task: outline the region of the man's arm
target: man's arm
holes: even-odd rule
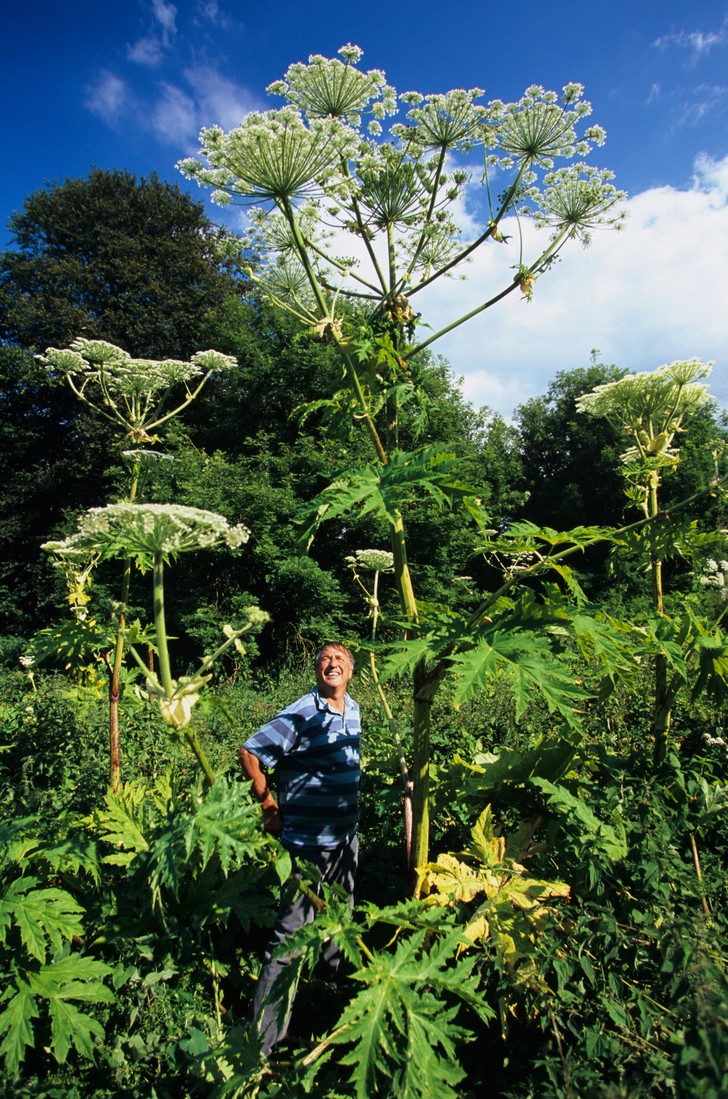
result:
[[[242,769],[246,778],[251,781],[253,793],[260,804],[263,811],[264,830],[277,837],[282,833],[282,820],[278,806],[269,788],[267,777],[258,758],[243,747],[239,751],[239,757]]]

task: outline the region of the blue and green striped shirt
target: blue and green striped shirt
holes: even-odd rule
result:
[[[281,841],[287,848],[336,848],[351,839],[358,827],[358,793],[360,781],[360,717],[358,704],[346,695],[344,713],[337,712],[315,689],[278,714],[249,738],[244,747],[267,767],[276,769],[279,805],[283,822]]]

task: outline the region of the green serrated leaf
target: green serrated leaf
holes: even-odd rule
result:
[[[34,1032],[32,1024],[33,1019],[38,1018],[40,1013],[35,997],[29,985],[21,979],[17,979],[17,990],[4,1011],[0,1015],[0,1034],[5,1033],[5,1037],[0,1045],[0,1053],[5,1059],[6,1067],[11,1075],[15,1075],[24,1059],[26,1048],[34,1044]]]
[[[424,951],[425,930],[399,941],[394,953],[372,954],[368,965],[354,974],[354,980],[366,985],[344,1010],[333,1037],[333,1042],[352,1046],[339,1063],[353,1066],[351,1078],[358,1099],[367,1099],[396,1085],[396,1093],[405,1096],[436,1096],[445,1099],[457,1099],[456,1085],[463,1079],[456,1055],[457,1047],[469,1034],[454,1022],[460,1003],[466,1003],[486,1020],[493,1017],[492,1011],[479,994],[472,970],[475,959],[454,961],[460,934],[457,930]]]
[[[45,961],[49,948],[59,949],[64,939],[69,940],[82,933],[81,917],[84,911],[81,905],[66,891],[55,888],[38,888],[37,879],[25,877],[11,882],[0,900],[0,929],[6,929],[10,920],[18,927],[23,944],[30,955],[41,962]]]
[[[535,777],[530,781],[548,796],[548,803],[551,808],[565,815],[573,815],[580,823],[589,837],[592,846],[601,848],[608,858],[617,861],[625,858],[628,851],[624,826],[620,823],[615,827],[600,820],[586,803],[563,786],[558,786],[543,778]]]
[[[79,1054],[89,1060],[94,1060],[97,1046],[104,1038],[104,1030],[98,1020],[79,1011],[74,1005],[59,997],[49,998],[48,1006],[51,1022],[51,1049],[58,1063],[64,1063],[71,1047],[75,1048]]]
[[[576,710],[589,697],[588,693],[569,671],[568,666],[556,659],[551,652],[548,638],[526,631],[514,629],[509,631],[495,630],[480,639],[472,649],[452,656],[453,674],[456,683],[454,697],[456,704],[464,701],[484,686],[488,678],[497,672],[507,672],[514,689],[517,718],[522,714],[532,694],[539,694],[546,702],[550,712],[557,712],[573,727],[579,727],[580,719]]]
[[[369,465],[348,473],[329,486],[310,503],[303,517],[304,530],[301,536],[301,543],[308,546],[322,522],[342,517],[354,509],[359,518],[371,514],[393,525],[397,522],[402,507],[408,502],[427,494],[438,506],[448,506],[457,498],[465,498],[470,490],[454,479],[453,473],[457,463],[455,456],[435,446],[412,452],[395,452],[386,465]]]
[[[110,790],[105,795],[106,810],[96,809],[89,818],[89,822],[103,841],[118,849],[115,853],[104,858],[104,862],[120,865],[128,865],[142,852],[148,850],[149,844],[146,833],[145,807],[149,792],[145,784],[138,782],[123,783],[117,793]]]

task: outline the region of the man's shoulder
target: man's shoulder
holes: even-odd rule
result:
[[[317,696],[314,689],[301,696],[286,707],[284,713],[301,714],[309,711],[314,712],[317,708]]]

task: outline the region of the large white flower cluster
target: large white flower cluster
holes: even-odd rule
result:
[[[117,426],[135,443],[155,442],[156,438],[151,432],[186,407],[199,393],[211,374],[230,370],[237,365],[237,360],[214,350],[201,351],[194,354],[190,361],[140,359],[134,358],[121,348],[105,341],[76,338],[67,349],[47,348],[45,354],[38,357],[50,374],[62,376],[79,398]],[[169,410],[166,403],[177,387],[182,387],[182,394],[177,405]]]
[[[145,563],[159,555],[166,559],[174,557],[180,553],[223,546],[235,550],[245,544],[251,535],[249,529],[242,524],[232,525],[221,515],[205,510],[173,504],[147,504],[119,503],[91,509],[80,518],[76,533],[63,541],[46,543],[43,548],[62,556],[94,553],[104,557],[134,557]]]
[[[517,102],[484,101],[480,87],[427,95],[412,90],[399,96],[380,70],[360,70],[361,49],[347,44],[335,59],[312,54],[307,64],[296,63],[267,91],[288,101],[281,109],[249,113],[238,127],[226,132],[218,125],[202,130],[200,157],[184,159],[177,167],[188,177],[213,189],[213,200],[263,204],[266,212],[254,214],[252,250],[264,259],[251,274],[269,300],[288,309],[315,331],[317,321],[332,321],[349,307],[369,312],[376,327],[384,304],[400,294],[412,297],[437,277],[458,271],[477,247],[508,240],[498,227],[505,217],[528,215],[551,231],[551,243],[529,264],[521,256],[511,290],[519,285],[530,299],[536,277],[547,269],[567,240],[575,238],[586,244],[594,227],[620,227],[624,217],[618,206],[624,195],[613,186],[611,173],[573,160],[585,157],[606,139],[603,128],[585,123],[592,110],[580,84],[567,84],[559,95],[534,84]],[[485,212],[481,225],[469,217],[470,239],[458,220],[465,188],[482,188],[482,198],[467,204]],[[332,230],[340,242],[348,232],[358,239],[352,250],[357,258],[335,254],[326,243]],[[416,347],[428,346],[440,332]],[[344,332],[338,346],[346,347]]]

